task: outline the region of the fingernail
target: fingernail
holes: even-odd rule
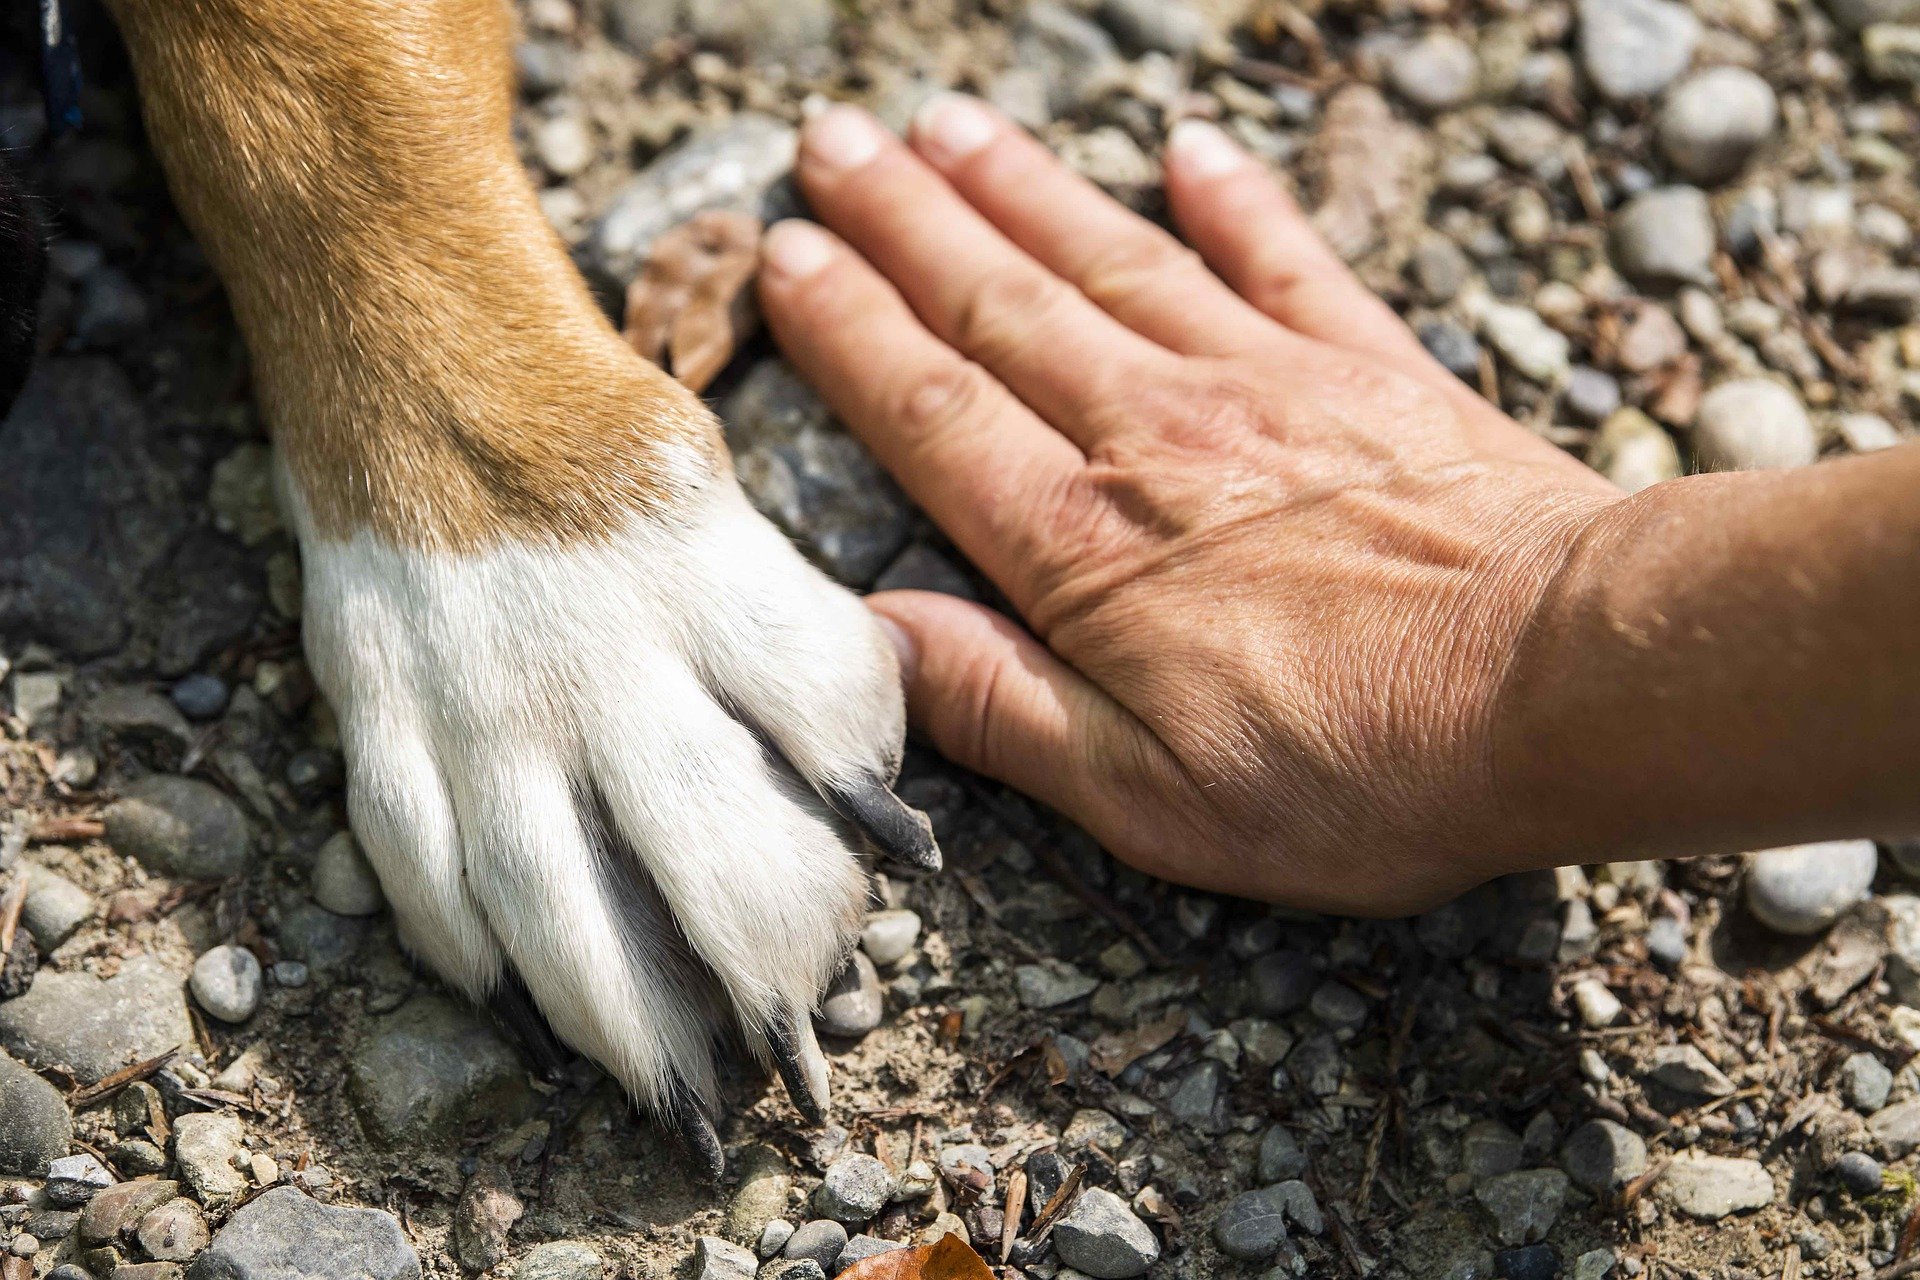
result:
[[[1240,167],[1246,161],[1246,153],[1220,129],[1210,123],[1196,119],[1184,119],[1175,125],[1168,138],[1167,155],[1169,162],[1189,177],[1204,179],[1219,177]]]
[[[788,219],[775,224],[766,234],[762,247],[762,267],[769,273],[797,281],[814,275],[830,261],[835,248],[831,237],[818,226],[800,219]]]
[[[803,133],[803,146],[809,158],[831,169],[850,170],[861,166],[877,155],[885,140],[883,129],[867,112],[854,107],[841,105],[830,108],[809,122]]]
[[[994,137],[998,126],[994,115],[978,100],[958,93],[942,92],[925,103],[915,115],[913,134],[916,144],[934,162],[943,166],[957,163],[985,146]]]
[[[876,614],[881,629],[894,647],[901,674],[902,687],[911,687],[917,671],[918,653],[917,646],[908,632],[896,622],[884,615]]]

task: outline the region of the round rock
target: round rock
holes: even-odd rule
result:
[[[1833,1171],[1838,1180],[1855,1196],[1876,1195],[1883,1189],[1883,1169],[1881,1163],[1865,1152],[1853,1151],[1842,1155],[1834,1164]]]
[[[1855,840],[1819,843],[1771,850],[1751,855],[1746,883],[1746,901],[1754,916],[1771,929],[1791,935],[1809,935],[1824,930],[1869,893],[1877,865],[1877,849],[1871,840]]]
[[[274,1280],[290,1276],[350,1276],[360,1280],[419,1280],[421,1270],[418,1256],[393,1216],[379,1210],[325,1206],[292,1187],[272,1188],[238,1209],[188,1271],[191,1280]]]
[[[209,1231],[205,1216],[198,1205],[184,1197],[178,1197],[149,1212],[140,1222],[136,1233],[141,1246],[151,1258],[160,1261],[183,1262],[196,1256],[209,1243]]]
[[[1390,55],[1386,68],[1389,85],[1401,96],[1420,109],[1430,112],[1449,110],[1463,105],[1473,97],[1478,77],[1478,60],[1472,47],[1458,37],[1446,32],[1433,32],[1402,46]]]
[[[1639,282],[1655,284],[1694,283],[1710,280],[1710,266],[1715,247],[1715,228],[1707,197],[1699,189],[1688,186],[1670,186],[1651,189],[1633,198],[1613,216],[1610,231],[1612,256],[1620,271]]]
[[[1160,1245],[1150,1228],[1140,1220],[1118,1196],[1098,1187],[1081,1192],[1071,1211],[1058,1222],[1053,1233],[1060,1260],[1095,1280],[1129,1280],[1146,1272],[1160,1256]]]
[[[6,1055],[0,1055],[0,1173],[33,1177],[43,1176],[50,1162],[66,1154],[73,1136],[71,1116],[60,1091],[37,1074]]]
[[[1859,1052],[1850,1056],[1842,1065],[1840,1082],[1843,1095],[1853,1109],[1863,1114],[1872,1114],[1885,1106],[1893,1083],[1893,1074],[1874,1054]]]
[[[251,856],[251,836],[245,815],[236,802],[209,784],[185,776],[155,775],[132,784],[103,814],[106,839],[118,851],[132,856],[154,871],[187,879],[219,880],[244,871]]]
[[[1762,1208],[1772,1203],[1775,1194],[1772,1180],[1760,1162],[1751,1159],[1720,1157],[1687,1150],[1674,1157],[1660,1180],[1661,1193],[1686,1215],[1714,1222],[1732,1213]]]
[[[1701,24],[1689,8],[1672,0],[1581,0],[1577,6],[1581,66],[1602,96],[1614,103],[1654,97],[1686,69],[1701,35]]]
[[[1574,1182],[1588,1191],[1602,1193],[1617,1190],[1645,1171],[1648,1153],[1645,1142],[1640,1135],[1610,1120],[1595,1119],[1582,1124],[1570,1134],[1561,1151],[1561,1165]]]
[[[886,967],[897,963],[910,953],[917,941],[922,928],[921,918],[914,911],[903,909],[877,911],[867,917],[860,936],[860,946],[876,966]]]
[[[848,1234],[840,1222],[822,1219],[803,1224],[793,1232],[779,1253],[782,1258],[811,1260],[825,1270],[831,1267],[846,1246]]]
[[[512,1272],[513,1280],[601,1280],[607,1267],[601,1254],[586,1244],[573,1241],[553,1241],[536,1246],[515,1264]]]
[[[377,878],[350,832],[342,831],[326,841],[316,855],[311,877],[312,897],[322,907],[338,916],[361,917],[377,914],[384,906],[385,901]]]
[[[1723,65],[1687,76],[1668,96],[1658,116],[1657,135],[1660,148],[1674,168],[1691,182],[1717,184],[1736,176],[1779,124],[1777,95],[1763,78],[1744,68]]]
[[[193,968],[189,984],[195,1000],[206,1012],[223,1021],[231,1023],[243,1022],[254,1014],[261,1000],[263,984],[262,968],[253,953],[240,945],[228,944],[213,948],[199,957]]]
[[[829,1167],[813,1198],[814,1209],[825,1217],[847,1224],[864,1223],[876,1215],[886,1204],[894,1189],[894,1179],[882,1162],[870,1155],[855,1153],[841,1157]]]
[[[1798,396],[1781,383],[1760,376],[1722,381],[1703,396],[1698,409],[1693,434],[1694,449],[1703,470],[1720,471],[1793,467],[1813,462],[1819,452],[1814,427]]]
[[[862,1037],[880,1024],[884,1009],[878,975],[873,963],[863,951],[855,950],[840,973],[829,986],[821,1005],[817,1024],[820,1031],[827,1035],[848,1038]]]

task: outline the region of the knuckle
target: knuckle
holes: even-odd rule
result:
[[[898,395],[894,413],[894,418],[908,428],[914,439],[938,439],[956,427],[977,420],[987,412],[990,396],[989,378],[981,367],[968,361],[950,360],[918,373],[907,380]]]
[[[1010,270],[991,274],[979,281],[963,300],[955,320],[955,339],[961,348],[977,358],[990,362],[1009,354],[1029,341],[1061,304],[1065,295],[1065,285],[1043,272],[1034,270]]]
[[[1140,295],[1164,281],[1184,277],[1199,268],[1200,260],[1193,251],[1164,235],[1148,234],[1135,237],[1124,237],[1095,252],[1084,265],[1081,276],[1083,291],[1096,302],[1104,306]]]

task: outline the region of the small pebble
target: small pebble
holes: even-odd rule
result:
[[[1877,1195],[1883,1188],[1883,1170],[1880,1162],[1865,1152],[1853,1151],[1844,1154],[1834,1163],[1833,1170],[1838,1180],[1855,1196]]]
[[[59,1158],[48,1163],[44,1188],[46,1199],[58,1208],[75,1208],[85,1204],[97,1193],[115,1183],[115,1178],[93,1155],[83,1153]]]
[[[1693,442],[1702,470],[1721,471],[1792,467],[1812,462],[1818,454],[1817,436],[1800,398],[1783,384],[1767,378],[1747,377],[1722,382],[1703,395],[1695,420]]]
[[[1589,1030],[1611,1026],[1623,1010],[1622,1003],[1606,985],[1597,979],[1587,978],[1574,984],[1571,995],[1581,1021]]]
[[[227,707],[230,693],[226,682],[210,674],[196,673],[182,678],[171,687],[170,696],[177,709],[190,719],[200,721],[211,720],[221,715]]]
[[[1580,0],[1577,6],[1579,29],[1579,52],[1583,69],[1604,98],[1616,103],[1654,97],[1686,69],[1701,35],[1701,21],[1684,5],[1668,0]]]
[[[804,1223],[794,1231],[780,1250],[780,1256],[785,1259],[809,1259],[818,1264],[823,1271],[831,1267],[847,1243],[848,1233],[839,1222],[823,1219]]]
[[[821,1005],[818,1021],[819,1031],[830,1036],[856,1038],[863,1036],[879,1025],[885,1009],[877,973],[872,962],[863,951],[856,950],[851,955],[846,966],[830,985]]]
[[[1851,1055],[1842,1065],[1840,1074],[1842,1094],[1853,1109],[1864,1114],[1874,1113],[1886,1106],[1893,1081],[1893,1074],[1875,1055],[1863,1051]]]
[[[1543,1243],[1503,1250],[1496,1254],[1494,1260],[1495,1274],[1505,1280],[1552,1280],[1560,1274],[1559,1257],[1552,1247]]]
[[[1768,83],[1749,69],[1722,65],[1687,76],[1667,97],[1658,116],[1657,137],[1663,154],[1681,175],[1694,183],[1717,184],[1737,176],[1756,150],[1771,136],[1779,121],[1778,100]]]
[[[783,1219],[772,1219],[765,1224],[758,1239],[756,1250],[761,1259],[771,1258],[782,1250],[795,1231],[794,1225]]]
[[[1651,283],[1699,283],[1711,280],[1711,260],[1715,246],[1715,229],[1708,201],[1703,191],[1687,186],[1658,187],[1636,196],[1613,215],[1610,231],[1613,258],[1622,273],[1635,280]]]
[[[1451,321],[1433,321],[1421,325],[1417,333],[1423,345],[1439,364],[1464,381],[1478,384],[1481,348],[1471,332]]]
[[[1649,926],[1645,937],[1649,955],[1656,963],[1669,970],[1677,968],[1685,959],[1688,951],[1688,941],[1685,928],[1680,921],[1670,916],[1655,917]]]
[[[1446,32],[1433,32],[1402,46],[1391,55],[1387,64],[1388,84],[1398,93],[1418,108],[1428,112],[1447,111],[1463,105],[1473,97],[1479,72],[1478,59],[1472,47],[1458,37]]]
[[[287,988],[297,988],[305,986],[310,979],[309,967],[303,962],[295,960],[283,960],[275,963],[271,968],[270,973],[275,984]]]
[[[350,832],[342,831],[329,838],[316,853],[311,876],[312,897],[321,907],[339,916],[354,917],[372,916],[383,909],[385,900],[377,878]]]
[[[258,1008],[262,995],[262,970],[252,951],[232,943],[211,949],[198,958],[192,970],[189,985],[195,999],[207,1013],[225,1022],[238,1023],[250,1018]]]
[[[813,1208],[826,1217],[842,1223],[862,1223],[868,1221],[887,1203],[895,1188],[895,1182],[885,1165],[871,1155],[855,1153],[842,1156],[829,1167],[814,1196]]]
[[[1877,866],[1877,849],[1871,840],[1853,840],[1789,847],[1752,854],[1746,878],[1746,901],[1754,916],[1771,929],[1791,935],[1809,935],[1825,929],[1869,894]]]
[[[910,953],[918,940],[923,923],[917,913],[903,908],[874,912],[868,916],[860,934],[860,945],[876,966],[887,967],[897,963]]]

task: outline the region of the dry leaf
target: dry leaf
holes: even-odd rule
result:
[[[1186,1013],[1177,1011],[1160,1020],[1138,1027],[1126,1033],[1100,1036],[1090,1051],[1089,1060],[1095,1068],[1108,1077],[1116,1076],[1137,1060],[1165,1046],[1181,1033],[1187,1022]]]
[[[840,1273],[839,1280],[994,1280],[993,1274],[984,1260],[957,1236],[948,1234],[930,1246],[891,1251],[871,1257]]]
[[[710,210],[660,236],[627,292],[624,334],[640,355],[664,366],[693,391],[704,391],[758,324],[750,284],[757,266],[761,222],[749,214]]]

